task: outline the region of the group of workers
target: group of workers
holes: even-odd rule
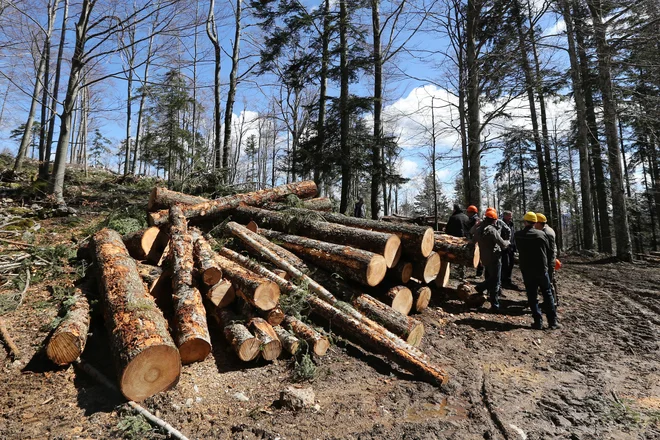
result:
[[[523,229],[515,231],[511,211],[503,211],[501,220],[495,208],[488,208],[482,220],[479,216],[478,209],[470,205],[465,213],[459,205],[454,205],[454,210],[445,227],[445,233],[459,237],[465,237],[479,244],[481,262],[476,274],[480,277],[480,268],[484,273],[484,280],[475,285],[476,291],[482,294],[487,291],[492,310],[499,311],[501,307],[500,303],[501,289],[521,290],[512,282],[511,276],[514,264],[514,253],[518,251],[520,268],[533,320],[532,329],[543,329],[542,315],[538,300],[538,292],[540,288],[544,300],[543,307],[548,323],[548,328],[555,330],[562,328],[557,319],[555,296],[552,289],[557,253],[555,232],[547,223],[547,219],[543,213],[527,212],[523,218]]]

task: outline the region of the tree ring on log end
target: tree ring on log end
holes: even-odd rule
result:
[[[372,287],[378,285],[384,278],[386,274],[387,270],[387,265],[384,257],[380,255],[375,255],[368,264],[366,276],[367,284]]]
[[[254,302],[256,306],[262,310],[267,311],[272,309],[276,307],[279,303],[279,299],[280,295],[279,286],[275,283],[271,281],[263,282],[259,287],[257,287],[254,293]]]
[[[415,310],[417,313],[421,312],[428,307],[431,297],[432,293],[430,287],[423,286],[418,289],[416,293]]]
[[[423,257],[427,257],[432,253],[435,242],[435,237],[434,232],[432,228],[428,228],[425,232],[422,239],[421,252]]]
[[[180,355],[182,364],[187,364],[199,361],[205,359],[211,351],[211,346],[206,340],[199,338],[191,338],[182,344],[179,348]]]
[[[54,336],[48,344],[47,347],[47,355],[56,365],[66,365],[76,360],[81,355],[80,342],[79,338],[70,333],[64,332]]]
[[[401,254],[401,240],[397,235],[392,234],[387,240],[383,254],[387,267],[390,268],[397,264],[399,258]]]
[[[476,242],[474,245],[475,247],[473,261],[473,266],[475,269],[478,265],[480,261],[480,251],[479,246]]]
[[[405,315],[409,314],[413,304],[413,296],[411,290],[403,286],[399,286],[395,296],[392,300],[391,307]]]
[[[129,400],[139,402],[162,391],[169,389],[177,383],[181,368],[181,362],[178,349],[164,344],[147,348],[131,360],[121,375],[120,386],[123,395]]]
[[[450,264],[447,260],[442,260],[441,263],[440,270],[438,274],[435,279],[436,286],[441,287],[445,287],[449,284],[450,272]]]
[[[414,327],[411,331],[406,340],[407,343],[415,347],[417,347],[421,344],[422,338],[424,334],[424,324],[420,323]]]
[[[261,341],[256,338],[251,338],[244,341],[240,346],[238,350],[238,355],[241,360],[246,361],[251,361],[255,359],[259,355],[260,351]]]
[[[404,284],[408,282],[412,276],[413,271],[413,267],[412,263],[408,262],[405,262],[401,271],[401,282]]]
[[[330,347],[330,343],[327,338],[323,337],[315,341],[313,349],[315,355],[322,356],[324,356],[329,348]]]
[[[436,279],[440,271],[442,262],[439,254],[435,252],[428,256],[423,272],[423,280],[425,283],[429,283]]]

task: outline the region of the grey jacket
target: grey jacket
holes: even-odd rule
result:
[[[546,224],[542,230],[545,234],[548,240],[549,245],[548,262],[548,267],[550,273],[554,270],[555,261],[557,256],[556,235],[555,231],[548,225]]]
[[[481,262],[487,267],[501,257],[501,252],[509,246],[509,242],[503,239],[496,226],[496,222],[492,224],[488,224],[485,220],[478,226],[473,227],[473,241],[477,242],[479,246]],[[510,231],[507,226],[507,231]]]

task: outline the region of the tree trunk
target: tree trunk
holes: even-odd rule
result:
[[[214,168],[216,171],[223,168],[223,163],[228,162],[228,158],[223,158],[221,148],[221,130],[222,126],[221,115],[221,55],[222,49],[218,37],[214,11],[215,0],[211,0],[209,6],[209,11],[206,24],[206,32],[213,46],[214,54],[214,111],[213,115],[214,129],[214,142],[213,146],[214,156]],[[226,168],[223,172],[227,173]]]
[[[438,253],[443,261],[447,261],[454,264],[470,267],[477,267],[480,260],[480,252],[478,244],[472,243],[467,238],[456,237],[446,234],[435,234],[434,251]]]
[[[479,75],[480,67],[478,61],[477,47],[476,40],[480,25],[481,0],[468,0],[466,8],[466,60],[467,82],[466,88],[467,94],[467,127],[469,171],[469,180],[463,182],[467,190],[468,197],[465,204],[474,205],[479,211],[481,204],[481,168],[480,157],[481,153],[480,142],[481,128],[479,94]]]
[[[589,171],[589,153],[587,148],[588,142],[587,135],[588,129],[585,117],[585,103],[581,85],[581,78],[574,35],[574,31],[571,11],[568,0],[562,0],[562,12],[566,26],[566,30],[570,63],[571,67],[570,70],[573,89],[573,93],[576,105],[576,117],[578,122],[577,127],[578,135],[576,141],[579,153],[580,171],[580,188],[582,201],[583,241],[585,249],[594,249],[594,223],[593,219]]]
[[[413,264],[407,261],[399,260],[399,262],[393,267],[388,270],[387,275],[388,279],[396,283],[405,284],[409,281],[412,275],[413,271]]]
[[[411,290],[405,286],[402,285],[389,288],[386,292],[383,293],[374,291],[371,293],[381,296],[392,309],[404,315],[408,315],[409,314],[413,304],[413,296]]]
[[[219,308],[223,308],[229,306],[235,299],[236,294],[232,283],[226,279],[221,279],[219,282],[212,286],[206,287],[202,287],[202,290],[209,301]]]
[[[320,197],[306,200],[300,200],[301,208],[317,211],[322,211],[329,212],[333,210],[332,200],[327,197]],[[273,211],[280,211],[292,208],[298,206],[293,206],[283,203],[265,203],[262,208]]]
[[[324,356],[330,346],[330,344],[327,338],[310,326],[290,315],[285,317],[284,322],[285,327],[286,327],[299,338],[305,341],[313,353],[318,356]]]
[[[281,324],[285,318],[285,314],[282,308],[279,305],[269,311],[257,310],[257,314],[263,318],[267,322],[272,326],[276,326]]]
[[[374,103],[373,138],[373,143],[371,147],[371,212],[372,219],[377,220],[380,209],[379,200],[379,192],[381,188],[382,172],[381,162],[382,138],[382,107],[383,103],[382,92],[383,94],[382,77],[383,61],[381,51],[380,1],[381,0],[371,0],[373,47],[374,85],[374,94],[373,99]]]
[[[415,280],[410,280],[407,284],[407,286],[411,291],[413,295],[413,310],[420,313],[428,307],[432,294],[432,292],[430,288]]]
[[[273,327],[273,329],[281,343],[283,348],[292,355],[296,355],[298,352],[300,347],[300,343],[299,339],[287,330],[282,327],[278,325]]]
[[[118,233],[104,228],[93,237],[96,259],[100,273],[104,311],[104,320],[110,340],[110,345],[119,379],[119,386],[123,395],[129,400],[140,401],[172,387],[177,383],[181,368],[181,363],[179,353],[168,332],[168,325],[153,299],[148,293],[137,270],[135,262],[129,255]]]
[[[258,317],[253,317],[248,322],[248,328],[252,330],[257,338],[261,341],[260,350],[262,356],[265,360],[270,361],[277,359],[282,351],[282,345],[277,334],[269,323],[263,319]]]
[[[395,334],[399,336],[409,344],[415,347],[420,345],[424,332],[424,327],[422,323],[411,317],[407,316],[388,306],[368,295],[360,295],[353,303],[355,307],[359,310],[367,317],[377,322]]]
[[[348,333],[353,331],[356,339],[375,350],[394,362],[412,372],[417,373],[426,380],[437,385],[446,383],[448,378],[447,373],[436,365],[432,364],[426,355],[403,341],[394,334],[373,321],[365,317],[351,307],[342,304],[328,291],[300,270],[298,266],[294,266],[286,259],[280,257],[281,253],[275,250],[280,247],[265,240],[235,222],[229,222],[227,226],[233,235],[240,239],[244,244],[272,263],[291,274],[302,282],[307,283],[308,288],[312,295],[305,296],[308,303],[314,312]],[[258,271],[262,275],[274,281],[288,293],[306,294],[291,283],[281,278],[247,258],[234,253],[236,258],[243,264]]]
[[[257,358],[260,352],[261,341],[258,338],[254,337],[244,324],[240,323],[238,317],[228,309],[224,308],[223,309],[217,308],[214,315],[219,324],[223,327],[224,334],[227,341],[241,360],[245,362],[251,361]]]
[[[181,356],[182,363],[186,364],[204,360],[211,351],[211,343],[207,325],[206,314],[200,293],[193,281],[193,238],[187,227],[187,223],[179,206],[175,206],[170,209],[170,263],[172,267],[172,296],[174,308],[174,328],[175,340]]]
[[[241,206],[235,209],[235,219],[244,223],[254,221],[261,227],[312,238],[332,243],[341,244],[350,243],[354,247],[381,255],[385,258],[387,267],[391,267],[397,263],[401,241],[397,235],[360,229],[327,222],[323,219],[317,221],[312,217],[297,216],[296,211],[279,213],[251,207]]]
[[[242,204],[253,206],[262,204],[268,202],[281,200],[290,194],[294,194],[302,198],[316,196],[317,189],[314,181],[303,181],[269,189],[223,197],[210,201],[188,206],[182,207],[184,214],[187,219],[198,220],[203,220],[216,217],[231,209],[235,208]],[[166,223],[169,214],[167,210],[162,210],[148,214],[149,224],[158,226]]]
[[[275,240],[284,248],[305,259],[309,259],[315,264],[319,266],[362,284],[369,286],[374,286],[380,283],[384,278],[387,268],[384,257],[377,254],[348,246],[329,243],[303,237],[266,230],[260,230],[259,233],[270,240]]]
[[[237,294],[254,307],[261,310],[268,311],[277,307],[280,295],[280,291],[276,284],[262,277],[221,255],[215,254],[216,262],[221,268],[226,278],[232,282]]]
[[[321,36],[321,63],[319,75],[320,88],[319,95],[319,103],[317,127],[317,148],[313,174],[313,179],[319,187],[324,177],[321,172],[321,166],[325,148],[325,130],[326,110],[327,90],[328,68],[330,61],[329,49],[331,29],[330,0],[324,0],[323,19],[323,28]]]
[[[229,88],[227,94],[227,98],[224,119],[223,159],[222,166],[224,170],[229,170],[229,151],[231,143],[231,138],[233,109],[237,86],[237,79],[240,56],[241,23],[242,15],[242,0],[236,0],[235,19],[235,30],[232,54],[231,62],[232,64],[229,81]]]
[[[158,187],[154,187],[151,191],[147,208],[147,212],[155,212],[155,211],[168,209],[176,204],[187,205],[194,205],[207,202],[210,200],[205,198],[186,194],[170,190],[166,188]]]
[[[350,111],[348,106],[350,73],[348,63],[348,45],[347,36],[349,24],[346,0],[339,0],[340,11],[339,22],[340,44],[340,98],[339,102],[340,122],[340,140],[341,162],[341,186],[340,213],[345,214],[348,208],[349,196],[350,196],[352,173],[352,162],[351,147],[348,139],[349,135]]]
[[[133,174],[136,174],[136,163],[140,154],[141,143],[140,145],[143,116],[145,101],[146,103],[147,92],[146,88],[149,80],[149,71],[153,54],[152,50],[154,38],[154,33],[151,31],[146,56],[144,73],[142,83],[142,90],[140,96],[140,101],[138,109],[135,143],[135,154],[133,158],[133,162],[131,168]],[[141,167],[138,167],[138,175],[139,173]]]
[[[430,255],[423,260],[417,261],[413,263],[413,270],[412,277],[413,277],[425,283],[429,283],[435,280],[440,271],[441,265],[441,258],[439,254],[433,251]]]
[[[195,266],[198,275],[206,286],[213,286],[221,281],[222,275],[222,271],[221,269],[215,260],[215,253],[207,241],[198,230],[193,230],[192,235],[194,243],[193,251]]]
[[[87,298],[82,290],[78,290],[71,300],[71,305],[68,309],[66,315],[55,330],[48,343],[46,351],[47,355],[52,362],[60,366],[69,364],[79,358],[85,347],[89,328],[90,318],[90,310]]]
[[[622,261],[632,262],[632,248],[629,230],[627,210],[623,184],[623,179],[621,167],[621,157],[616,124],[616,103],[614,99],[611,71],[611,49],[606,40],[606,25],[602,21],[602,13],[601,0],[587,0],[594,25],[594,36],[596,41],[599,76],[599,84],[602,95],[603,117],[608,148],[608,157],[609,161],[613,211],[618,218],[614,223],[616,246],[616,254]]]

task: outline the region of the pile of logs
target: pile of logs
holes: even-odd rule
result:
[[[148,202],[149,228],[123,237],[113,230],[103,229],[79,250],[79,256],[95,262],[105,323],[122,393],[130,400],[139,401],[177,384],[182,365],[204,360],[212,350],[208,319],[213,318],[231,349],[241,361],[250,362],[260,357],[271,362],[286,353],[294,355],[303,350],[318,357],[325,355],[331,344],[321,328],[310,323],[329,324],[354,342],[385,357],[422,379],[439,385],[448,379],[445,370],[432,362],[420,349],[425,326],[410,313],[421,313],[429,304],[433,291],[447,293],[450,263],[475,267],[479,257],[478,247],[463,239],[435,233],[431,227],[347,217],[330,212],[332,205],[327,198],[315,198],[317,190],[313,181],[305,181],[268,189],[210,200],[155,187]],[[52,360],[61,365],[74,361],[83,351],[90,317],[86,297],[81,291],[49,343],[47,353]],[[221,229],[224,239],[216,242],[206,232]],[[292,195],[300,200],[292,207]]]

